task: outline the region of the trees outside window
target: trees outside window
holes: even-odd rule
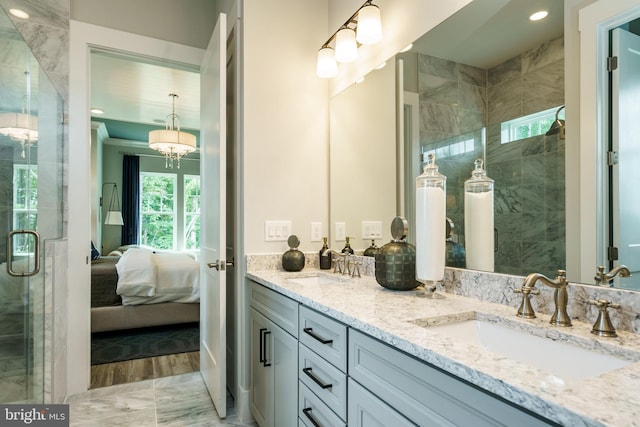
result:
[[[177,175],[172,174],[141,172],[140,177],[141,215],[140,222],[141,244],[159,249],[172,250],[176,248],[176,206],[175,199]]]
[[[185,249],[199,249],[200,245],[200,177],[193,175],[184,175],[184,223],[185,245]]]

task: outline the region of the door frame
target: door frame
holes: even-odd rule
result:
[[[90,382],[90,289],[87,285],[90,281],[90,246],[87,242],[91,241],[90,224],[91,189],[90,149],[90,134],[91,130],[90,105],[91,82],[90,55],[93,48],[100,48],[128,54],[150,57],[186,65],[199,69],[204,53],[202,49],[138,35],[82,22],[70,20],[69,78],[69,141],[67,206],[68,218],[67,224],[74,224],[68,227],[68,251],[67,328],[66,338],[67,344],[66,394],[70,396],[88,390]]]

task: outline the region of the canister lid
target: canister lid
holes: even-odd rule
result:
[[[398,216],[393,219],[391,223],[391,233],[393,241],[397,242],[399,241],[403,241],[406,237],[408,233],[408,222],[405,218]]]
[[[299,247],[300,243],[299,238],[295,235],[290,235],[287,242],[290,248],[295,249]]]

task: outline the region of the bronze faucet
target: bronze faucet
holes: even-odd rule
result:
[[[621,264],[613,268],[609,273],[605,273],[605,266],[598,266],[596,274],[594,278],[595,280],[595,284],[599,286],[613,286],[609,284],[614,278],[617,274],[621,277],[630,277],[631,273],[626,266]]]
[[[550,321],[551,325],[562,326],[571,326],[571,320],[567,313],[568,294],[567,289],[566,271],[562,270],[558,270],[554,281],[539,273],[532,273],[527,276],[524,281],[521,289],[515,289],[514,292],[523,294],[523,298],[517,313],[517,317],[530,318],[536,318],[535,313],[530,303],[529,298],[530,294],[536,295],[540,292],[534,288],[536,283],[539,281],[550,287],[555,288],[554,295],[555,309]]]

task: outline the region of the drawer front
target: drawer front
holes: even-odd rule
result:
[[[550,425],[548,420],[544,420],[476,388],[431,366],[370,337],[351,329],[349,333],[349,375],[363,386],[413,422],[421,426],[462,426],[473,425],[474,427],[499,425],[540,426]]]
[[[346,427],[345,422],[343,421],[326,405],[303,383],[299,381],[299,394],[298,417],[307,425],[315,427],[317,425],[324,427]]]
[[[295,301],[284,296],[253,281],[249,281],[249,297],[250,305],[260,312],[294,337],[298,337],[298,310],[299,304]]]
[[[345,374],[310,350],[302,344],[299,344],[299,367],[298,378],[303,383],[313,392],[330,408],[342,419],[346,421],[347,406],[347,379]]]
[[[349,427],[376,427],[383,426],[406,427],[415,427],[416,424],[412,423],[352,379],[350,377],[349,382],[349,416],[348,423]]]
[[[299,332],[299,340],[309,348],[342,371],[346,373],[347,365],[347,327],[339,322],[301,305],[300,311]]]

